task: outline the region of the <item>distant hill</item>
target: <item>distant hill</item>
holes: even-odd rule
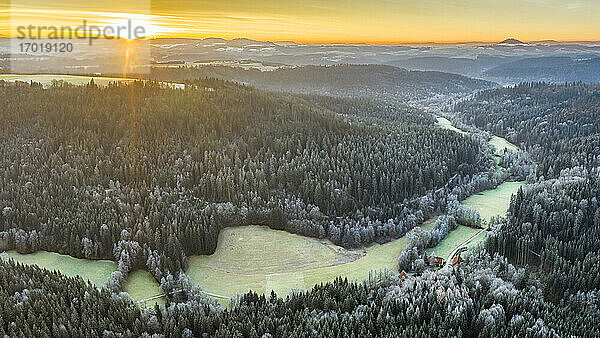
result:
[[[509,38],[505,40],[499,43],[499,44],[512,45],[518,45],[525,44],[525,43],[519,40],[513,38]]]
[[[553,82],[572,82],[579,81],[593,83],[600,82],[600,57],[582,57],[578,58],[564,57],[547,57],[527,58],[499,65],[484,72],[483,73],[484,78],[502,82],[542,81]]]
[[[387,62],[391,65],[412,70],[433,71],[437,71],[458,74],[473,77],[481,76],[481,72],[510,60],[504,57],[482,56],[473,59],[471,58],[450,57],[436,56],[432,56],[428,57],[418,57],[402,60]]]
[[[459,75],[432,71],[412,71],[387,65],[340,65],[336,66],[308,66],[264,72],[257,70],[245,70],[214,66],[200,67],[192,69],[153,69],[152,75],[154,79],[183,81],[189,79],[212,77],[239,82],[268,90],[307,94],[317,94],[341,97],[365,97],[386,100],[421,100],[434,97],[438,95],[463,95],[479,90],[494,87],[495,83],[487,81],[474,79]]]

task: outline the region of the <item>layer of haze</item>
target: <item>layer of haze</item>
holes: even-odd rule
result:
[[[496,41],[509,37],[516,37],[525,41],[552,39],[563,41],[600,40],[600,22],[597,18],[600,11],[600,0],[561,1],[557,0],[378,0],[371,1],[357,0],[300,1],[284,0],[211,0],[97,1],[51,0],[43,2],[27,0],[0,0],[0,35],[7,36],[11,34],[10,23],[21,25],[80,25],[83,19],[96,23],[114,23],[134,17],[148,26],[152,36],[171,37],[212,37],[233,38],[244,37],[259,40],[309,42],[358,42],[375,43],[420,42]]]

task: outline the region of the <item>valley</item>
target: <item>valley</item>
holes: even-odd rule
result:
[[[216,251],[210,255],[198,255],[189,257],[189,267],[187,273],[193,283],[198,285],[207,293],[230,298],[251,291],[267,295],[272,291],[283,297],[294,290],[306,290],[317,284],[329,282],[340,276],[353,281],[361,281],[378,272],[391,271],[397,273],[397,257],[407,243],[405,237],[383,244],[373,244],[364,248],[350,249],[335,245],[329,240],[306,237],[270,228],[265,226],[250,225],[239,227],[229,227],[220,231]],[[20,254],[10,250],[3,257],[25,264],[34,264],[42,268],[59,271],[67,276],[78,276],[93,283],[97,287],[104,285],[112,272],[117,270],[113,261],[93,261],[42,251],[31,254]],[[494,189],[476,194],[465,199],[462,203],[477,210],[486,221],[497,215],[503,215],[509,207],[511,197],[525,182],[504,182]],[[435,247],[427,251],[445,257],[469,239],[468,247],[472,249],[485,238],[485,231],[460,225]],[[129,274],[122,289],[136,300],[147,299],[162,293],[152,275],[145,270],[135,270]],[[506,147],[512,150],[517,148],[504,139],[495,136],[489,141],[497,150]],[[441,127],[460,133],[464,133],[445,118],[438,118]],[[436,218],[424,222],[421,228],[426,231],[432,229]],[[142,305],[164,304],[164,299],[160,298]],[[215,297],[224,305],[230,302]]]

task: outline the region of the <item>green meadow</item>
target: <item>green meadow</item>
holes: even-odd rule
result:
[[[30,254],[20,254],[13,250],[2,254],[4,259],[12,259],[18,262],[29,265],[35,265],[50,270],[56,270],[67,276],[72,277],[78,276],[93,283],[97,287],[102,287],[110,277],[111,273],[117,269],[116,263],[108,260],[90,260],[75,258],[71,256],[44,251],[40,251]],[[159,285],[148,271],[142,270],[137,270],[129,274],[127,281],[123,287],[123,291],[127,292],[136,300],[144,299],[160,294]],[[146,305],[153,305],[156,301],[160,304],[164,303],[164,299],[159,299],[150,302]]]
[[[440,126],[445,129],[451,130],[457,132],[461,134],[464,134],[465,132],[459,129],[452,125],[451,121],[448,120],[448,119],[441,117],[437,117],[437,121]]]
[[[128,293],[136,300],[140,300],[150,298],[162,294],[162,292],[159,287],[159,284],[149,272],[145,270],[137,270],[130,273],[122,290]],[[160,305],[164,305],[164,298],[154,299],[143,304],[144,307],[153,306],[156,302]]]
[[[503,154],[505,148],[506,149],[513,151],[517,151],[518,147],[505,139],[497,136],[492,136],[489,142],[495,149],[495,155],[499,155]]]
[[[13,250],[5,253],[6,256],[18,262],[29,265],[35,265],[50,270],[56,270],[67,276],[72,277],[79,276],[85,280],[92,282],[96,287],[102,287],[108,279],[113,271],[117,268],[116,263],[108,260],[92,260],[80,259],[65,255],[44,251],[40,251],[30,254],[20,254]]]
[[[526,182],[505,182],[494,189],[485,191],[471,196],[464,200],[462,203],[478,211],[484,220],[488,220],[493,216],[504,215],[508,209],[510,205],[511,196],[517,192],[519,188],[524,186]]]
[[[327,241],[295,235],[282,231],[273,230],[263,226],[246,226],[222,229],[217,248],[214,255],[191,256],[188,273],[192,281],[198,284],[207,292],[230,297],[252,290],[256,292],[268,294],[272,290],[281,295],[289,294],[293,290],[301,290],[309,288],[316,284],[330,281],[340,276],[353,280],[361,280],[369,277],[370,272],[388,270],[397,272],[397,258],[406,245],[406,237],[382,245],[376,244],[362,250],[346,250]],[[434,225],[432,220],[422,226],[428,230]]]
[[[459,225],[456,229],[449,233],[445,239],[440,242],[435,248],[427,250],[428,253],[447,259],[454,249],[459,246],[470,238],[482,230],[480,229],[470,228],[470,227]],[[481,241],[485,238],[485,231],[483,231],[469,242],[467,246],[471,248]]]

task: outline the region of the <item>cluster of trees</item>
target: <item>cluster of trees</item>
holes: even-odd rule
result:
[[[94,287],[80,279],[66,278],[56,273],[0,260],[0,333],[15,336],[187,337],[287,337],[340,336],[457,337],[524,336],[533,337],[600,336],[600,321],[596,299],[578,295],[568,300],[569,305],[549,303],[545,300],[525,270],[516,268],[499,256],[493,258],[481,252],[481,257],[468,257],[463,269],[445,269],[435,272],[426,272],[420,277],[400,280],[393,276],[382,276],[359,283],[339,279],[304,292],[294,293],[283,300],[272,293],[269,297],[251,292],[242,296],[228,310],[223,310],[196,294],[184,301],[141,311],[131,300]]]
[[[508,219],[497,228],[488,239],[486,246],[490,252],[498,252],[516,264],[536,266],[543,282],[544,294],[552,300],[557,301],[565,296],[600,289],[600,177],[597,170],[582,176],[566,176],[530,185],[524,190],[520,190],[511,203]]]
[[[129,337],[138,336],[146,330],[145,320],[140,309],[129,297],[116,295],[105,289],[97,289],[90,283],[86,283],[80,278],[68,278],[54,271],[43,270],[35,266],[27,266],[0,259],[0,336],[19,337],[76,337],[93,336],[116,337],[118,333]]]
[[[453,230],[459,225],[453,216],[445,216],[439,216],[431,230],[425,230],[419,227],[412,230],[406,235],[407,241],[405,248],[401,253],[398,260],[398,270],[410,272],[422,272],[425,268],[427,257],[425,250],[436,246]]]
[[[256,69],[244,69],[225,66],[204,66],[172,68],[162,67],[153,68],[150,76],[153,80],[178,82],[204,78],[217,78],[251,85],[262,89],[307,94],[316,94],[340,97],[363,97],[385,101],[414,101],[430,99],[436,96],[457,95],[465,95],[478,90],[492,88],[495,84],[491,82],[469,78],[461,75],[430,71],[413,71],[386,65],[336,65],[334,66],[306,66],[290,68],[283,68],[272,71],[263,71]]]
[[[466,226],[478,228],[484,226],[484,221],[481,217],[478,211],[460,203],[454,195],[451,195],[446,208],[446,214],[438,217],[432,229],[426,230],[419,227],[413,229],[406,235],[407,241],[405,248],[401,253],[398,260],[398,271],[421,272],[425,269],[425,265],[429,255],[424,250],[436,247],[450,232],[456,229],[459,224]]]
[[[58,83],[46,89],[38,85],[0,83],[0,100],[4,101],[0,166],[0,236],[13,248],[25,253],[43,249],[84,258],[107,258],[119,262],[119,270],[109,284],[114,287],[134,268],[148,268],[158,280],[186,270],[186,256],[215,252],[219,230],[227,226],[262,224],[300,234],[329,239],[338,244],[349,247],[397,238],[446,205],[447,194],[463,195],[488,183],[491,158],[481,157],[482,145],[473,139],[437,127],[420,111],[390,107],[405,116],[393,123],[354,123],[357,112],[368,106],[372,112],[378,109],[374,102],[274,94],[219,80],[189,81],[185,90],[163,88],[151,82],[126,85],[76,87]],[[354,115],[350,122],[338,114]]]
[[[577,83],[566,84],[524,83],[517,86],[484,91],[454,105],[453,111],[464,121],[503,137],[527,150],[538,164],[537,177],[555,178],[560,175],[561,170],[578,166],[593,168],[600,165],[600,119],[598,115],[600,108],[600,85]]]
[[[555,301],[577,298],[593,298],[600,286],[600,246],[599,179],[598,168],[600,164],[600,86],[580,83],[564,84],[524,83],[517,86],[481,92],[470,99],[457,103],[453,109],[462,120],[503,136],[527,149],[532,158],[537,162],[536,175],[529,175],[527,189],[521,190],[512,200],[507,219],[498,223],[485,246],[489,252],[501,254],[514,264],[534,266],[543,286],[544,294],[548,300]],[[511,166],[527,163],[527,154],[505,154],[500,161]]]

